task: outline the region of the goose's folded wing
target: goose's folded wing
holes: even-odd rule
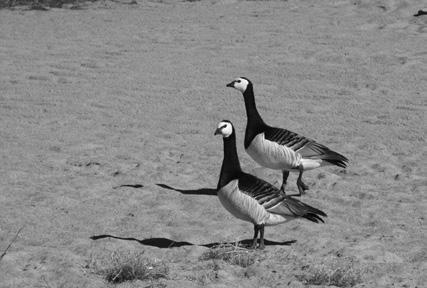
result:
[[[307,138],[296,133],[285,129],[273,127],[267,127],[264,133],[265,139],[276,143],[280,145],[284,145],[296,151],[301,149],[309,143],[314,141],[314,140]]]
[[[266,140],[272,141],[280,145],[284,145],[299,153],[303,158],[314,159],[321,159],[331,163],[332,164],[345,168],[347,166],[348,160],[346,157],[336,152],[331,150],[327,147],[309,138],[307,138],[296,133],[285,129],[273,127],[267,127],[264,134]]]
[[[324,223],[323,219],[319,216],[327,217],[327,215],[322,211],[309,205],[302,202],[290,196],[285,196],[285,199],[276,205],[267,210],[270,212],[278,214],[291,216],[296,217],[301,217],[317,223],[320,222]]]
[[[265,209],[268,209],[276,205],[285,199],[285,195],[281,194],[280,190],[274,186],[269,183],[250,174],[242,173],[239,178],[238,185],[239,190],[243,193],[257,200],[260,205],[264,206]]]
[[[290,216],[295,218],[302,217],[314,222],[324,222],[320,216],[326,217],[327,215],[322,211],[300,201],[290,196],[287,196],[281,193],[279,189],[269,183],[250,174],[242,173],[238,180],[238,187],[241,192],[253,198],[269,212],[271,213]]]

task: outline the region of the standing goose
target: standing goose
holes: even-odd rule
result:
[[[305,218],[316,223],[325,221],[319,216],[327,217],[325,213],[289,196],[284,195],[280,190],[267,182],[249,174],[245,173],[241,170],[236,147],[236,138],[234,128],[230,121],[222,120],[218,125],[214,135],[220,134],[223,136],[224,150],[224,156],[217,188],[217,194],[220,201],[225,208],[233,215],[239,219],[253,223],[254,227],[254,236],[251,248],[256,248],[258,233],[260,233],[260,239],[259,248],[264,249],[264,226],[268,226],[275,225],[298,218]]]
[[[244,77],[240,77],[225,86],[234,88],[238,90],[243,94],[246,109],[247,119],[247,123],[244,142],[244,146],[247,153],[260,165],[271,169],[282,170],[283,176],[283,181],[280,189],[284,192],[290,170],[299,172],[297,183],[299,194],[294,196],[301,196],[308,189],[307,185],[303,183],[302,178],[303,171],[313,169],[327,165],[335,165],[343,168],[347,167],[348,159],[344,156],[315,141],[288,130],[269,126],[262,119],[256,107],[253,89],[253,85],[250,80]]]

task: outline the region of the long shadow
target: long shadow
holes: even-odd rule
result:
[[[216,196],[217,194],[216,189],[206,188],[197,189],[191,190],[187,190],[174,188],[170,186],[165,184],[161,184],[157,183],[156,185],[162,188],[175,191],[187,195],[207,195]]]
[[[121,237],[105,234],[103,235],[99,235],[91,236],[90,239],[97,240],[107,238],[112,238],[122,240],[131,241],[135,241],[143,245],[156,247],[159,248],[170,248],[186,246],[200,246],[210,248],[222,244],[235,244],[235,242],[218,242],[203,244],[194,244],[189,242],[183,241],[175,241],[170,239],[164,238],[147,238],[142,240],[131,237]],[[265,246],[288,246],[298,241],[294,240],[286,241],[282,242],[278,242],[265,239]],[[245,239],[238,242],[240,246],[247,247],[251,245],[253,239]]]

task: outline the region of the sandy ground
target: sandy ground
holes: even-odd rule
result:
[[[20,228],[21,232],[0,262],[0,287],[105,287],[109,284],[93,270],[91,263],[116,251],[144,252],[151,259],[165,262],[169,268],[168,278],[152,282],[138,281],[121,284],[116,287],[303,287],[307,284],[297,276],[313,265],[328,265],[334,261],[346,261],[361,271],[362,281],[356,287],[427,287],[426,175],[427,85],[427,16],[412,17],[427,4],[419,0],[327,0],[251,1],[213,0],[193,2],[165,1],[140,1],[137,5],[103,2],[87,5],[82,10],[54,9],[46,12],[21,9],[0,11],[0,158],[0,253],[4,251]],[[266,229],[267,249],[257,252],[257,263],[245,268],[223,262],[200,261],[200,257],[208,248],[199,245],[252,238],[252,226],[233,218],[211,194],[216,185],[222,158],[222,139],[212,136],[218,120],[231,119],[238,130],[239,153],[243,168],[279,186],[280,173],[258,167],[243,150],[243,134],[246,121],[242,95],[224,85],[238,76],[245,76],[253,80],[259,108],[266,122],[295,131],[315,139],[351,158],[351,166],[345,170],[333,167],[307,172],[304,177],[311,188],[302,200],[328,213],[327,223],[321,225],[302,220]],[[91,241],[90,236],[105,234],[128,239],[105,238]],[[295,175],[290,176],[290,189],[296,192]],[[183,241],[184,246],[167,248],[174,241]],[[298,241],[290,245],[279,245],[293,240]]]

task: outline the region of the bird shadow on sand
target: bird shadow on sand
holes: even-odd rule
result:
[[[205,195],[216,196],[217,194],[217,193],[216,189],[208,188],[204,188],[191,190],[187,190],[174,188],[168,185],[164,184],[155,184],[158,186],[165,189],[171,190],[187,195]]]
[[[128,241],[135,241],[141,244],[146,246],[150,246],[160,248],[171,248],[187,246],[200,246],[204,247],[211,248],[218,245],[229,244],[234,244],[237,242],[218,242],[203,244],[196,244],[184,241],[175,241],[170,239],[164,238],[154,238],[138,239],[131,237],[121,237],[105,234],[101,235],[97,235],[89,237],[93,240],[98,240],[107,238],[111,238],[116,239]],[[283,242],[278,242],[265,239],[265,246],[288,246],[296,242],[296,240],[285,241]],[[238,241],[239,245],[244,247],[248,247],[252,244],[252,239],[245,239],[241,241]]]

